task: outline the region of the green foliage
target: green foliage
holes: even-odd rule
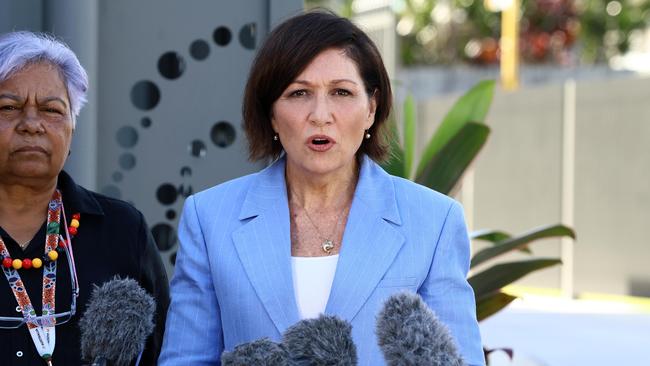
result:
[[[650,25],[650,0],[521,0],[520,43],[522,61],[529,63],[552,63],[571,65],[579,61],[587,64],[605,62],[614,56],[625,52],[629,49],[632,38]],[[479,64],[493,64],[498,62],[501,13],[487,10],[483,0],[454,0],[447,2],[433,0],[407,1],[396,13],[398,20],[397,32],[400,38],[402,64],[407,65],[468,63]]]
[[[411,97],[406,98],[403,108],[403,142],[400,143],[397,124],[394,120],[389,121],[394,135],[391,141],[393,158],[383,166],[390,174],[408,178],[442,193],[449,194],[455,190],[461,180],[463,174],[474,160],[486,142],[490,132],[489,127],[484,123],[494,94],[494,81],[482,81],[477,84],[453,105],[428,143],[418,163],[418,168],[413,173],[417,120],[415,103]],[[514,300],[514,296],[502,292],[502,288],[532,272],[560,264],[561,260],[550,258],[500,263],[475,273],[467,279],[474,289],[477,306],[477,318],[482,320],[498,312]],[[471,234],[472,239],[490,242],[491,246],[484,248],[473,255],[471,262],[471,268],[476,271],[476,267],[512,251],[518,251],[530,254],[529,244],[534,241],[547,238],[567,236],[575,238],[574,230],[562,225],[553,225],[535,229],[522,235],[514,236],[500,230],[484,230]]]

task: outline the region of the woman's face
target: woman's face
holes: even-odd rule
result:
[[[73,129],[69,100],[65,84],[57,68],[48,63],[43,62],[27,65],[0,84],[0,181],[5,182],[18,183],[36,179],[54,179],[62,169],[69,150]]]
[[[273,105],[272,125],[287,155],[287,164],[293,169],[297,169],[309,174],[325,174],[343,172],[355,166],[355,156],[364,138],[365,131],[373,125],[376,106],[375,99],[368,96],[362,79],[353,60],[346,56],[341,49],[328,49],[316,56],[306,68],[287,88]]]

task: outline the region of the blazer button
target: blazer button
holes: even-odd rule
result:
[[[17,357],[21,357],[23,356],[23,352],[21,351],[17,351],[16,354]]]

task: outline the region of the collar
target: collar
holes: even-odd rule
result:
[[[71,214],[76,211],[83,214],[100,215],[104,215],[103,209],[93,194],[93,193],[76,184],[72,178],[65,171],[61,171],[58,176],[57,187],[61,190],[67,214]]]
[[[362,201],[368,209],[384,219],[398,225],[402,224],[396,200],[393,177],[387,173],[375,162],[367,156],[363,154],[358,180],[353,199]],[[247,194],[239,216],[241,220],[255,216],[281,202],[288,205],[285,176],[286,156],[283,155],[268,167],[256,174]]]

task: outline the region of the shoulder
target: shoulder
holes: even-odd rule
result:
[[[415,210],[438,214],[442,212],[445,216],[454,206],[461,206],[457,201],[450,197],[427,187],[409,180],[399,177],[390,175],[395,190],[395,194],[398,205],[402,210],[407,210],[411,211]]]
[[[86,190],[88,194],[96,200],[106,216],[115,217],[119,217],[126,221],[133,222],[135,221],[140,222],[143,218],[142,213],[132,205],[132,204],[122,200],[106,196],[102,194],[87,190]]]
[[[198,208],[209,208],[213,209],[215,205],[219,205],[225,202],[242,202],[251,186],[254,184],[259,173],[259,172],[232,179],[199,192],[191,196],[194,204]]]

